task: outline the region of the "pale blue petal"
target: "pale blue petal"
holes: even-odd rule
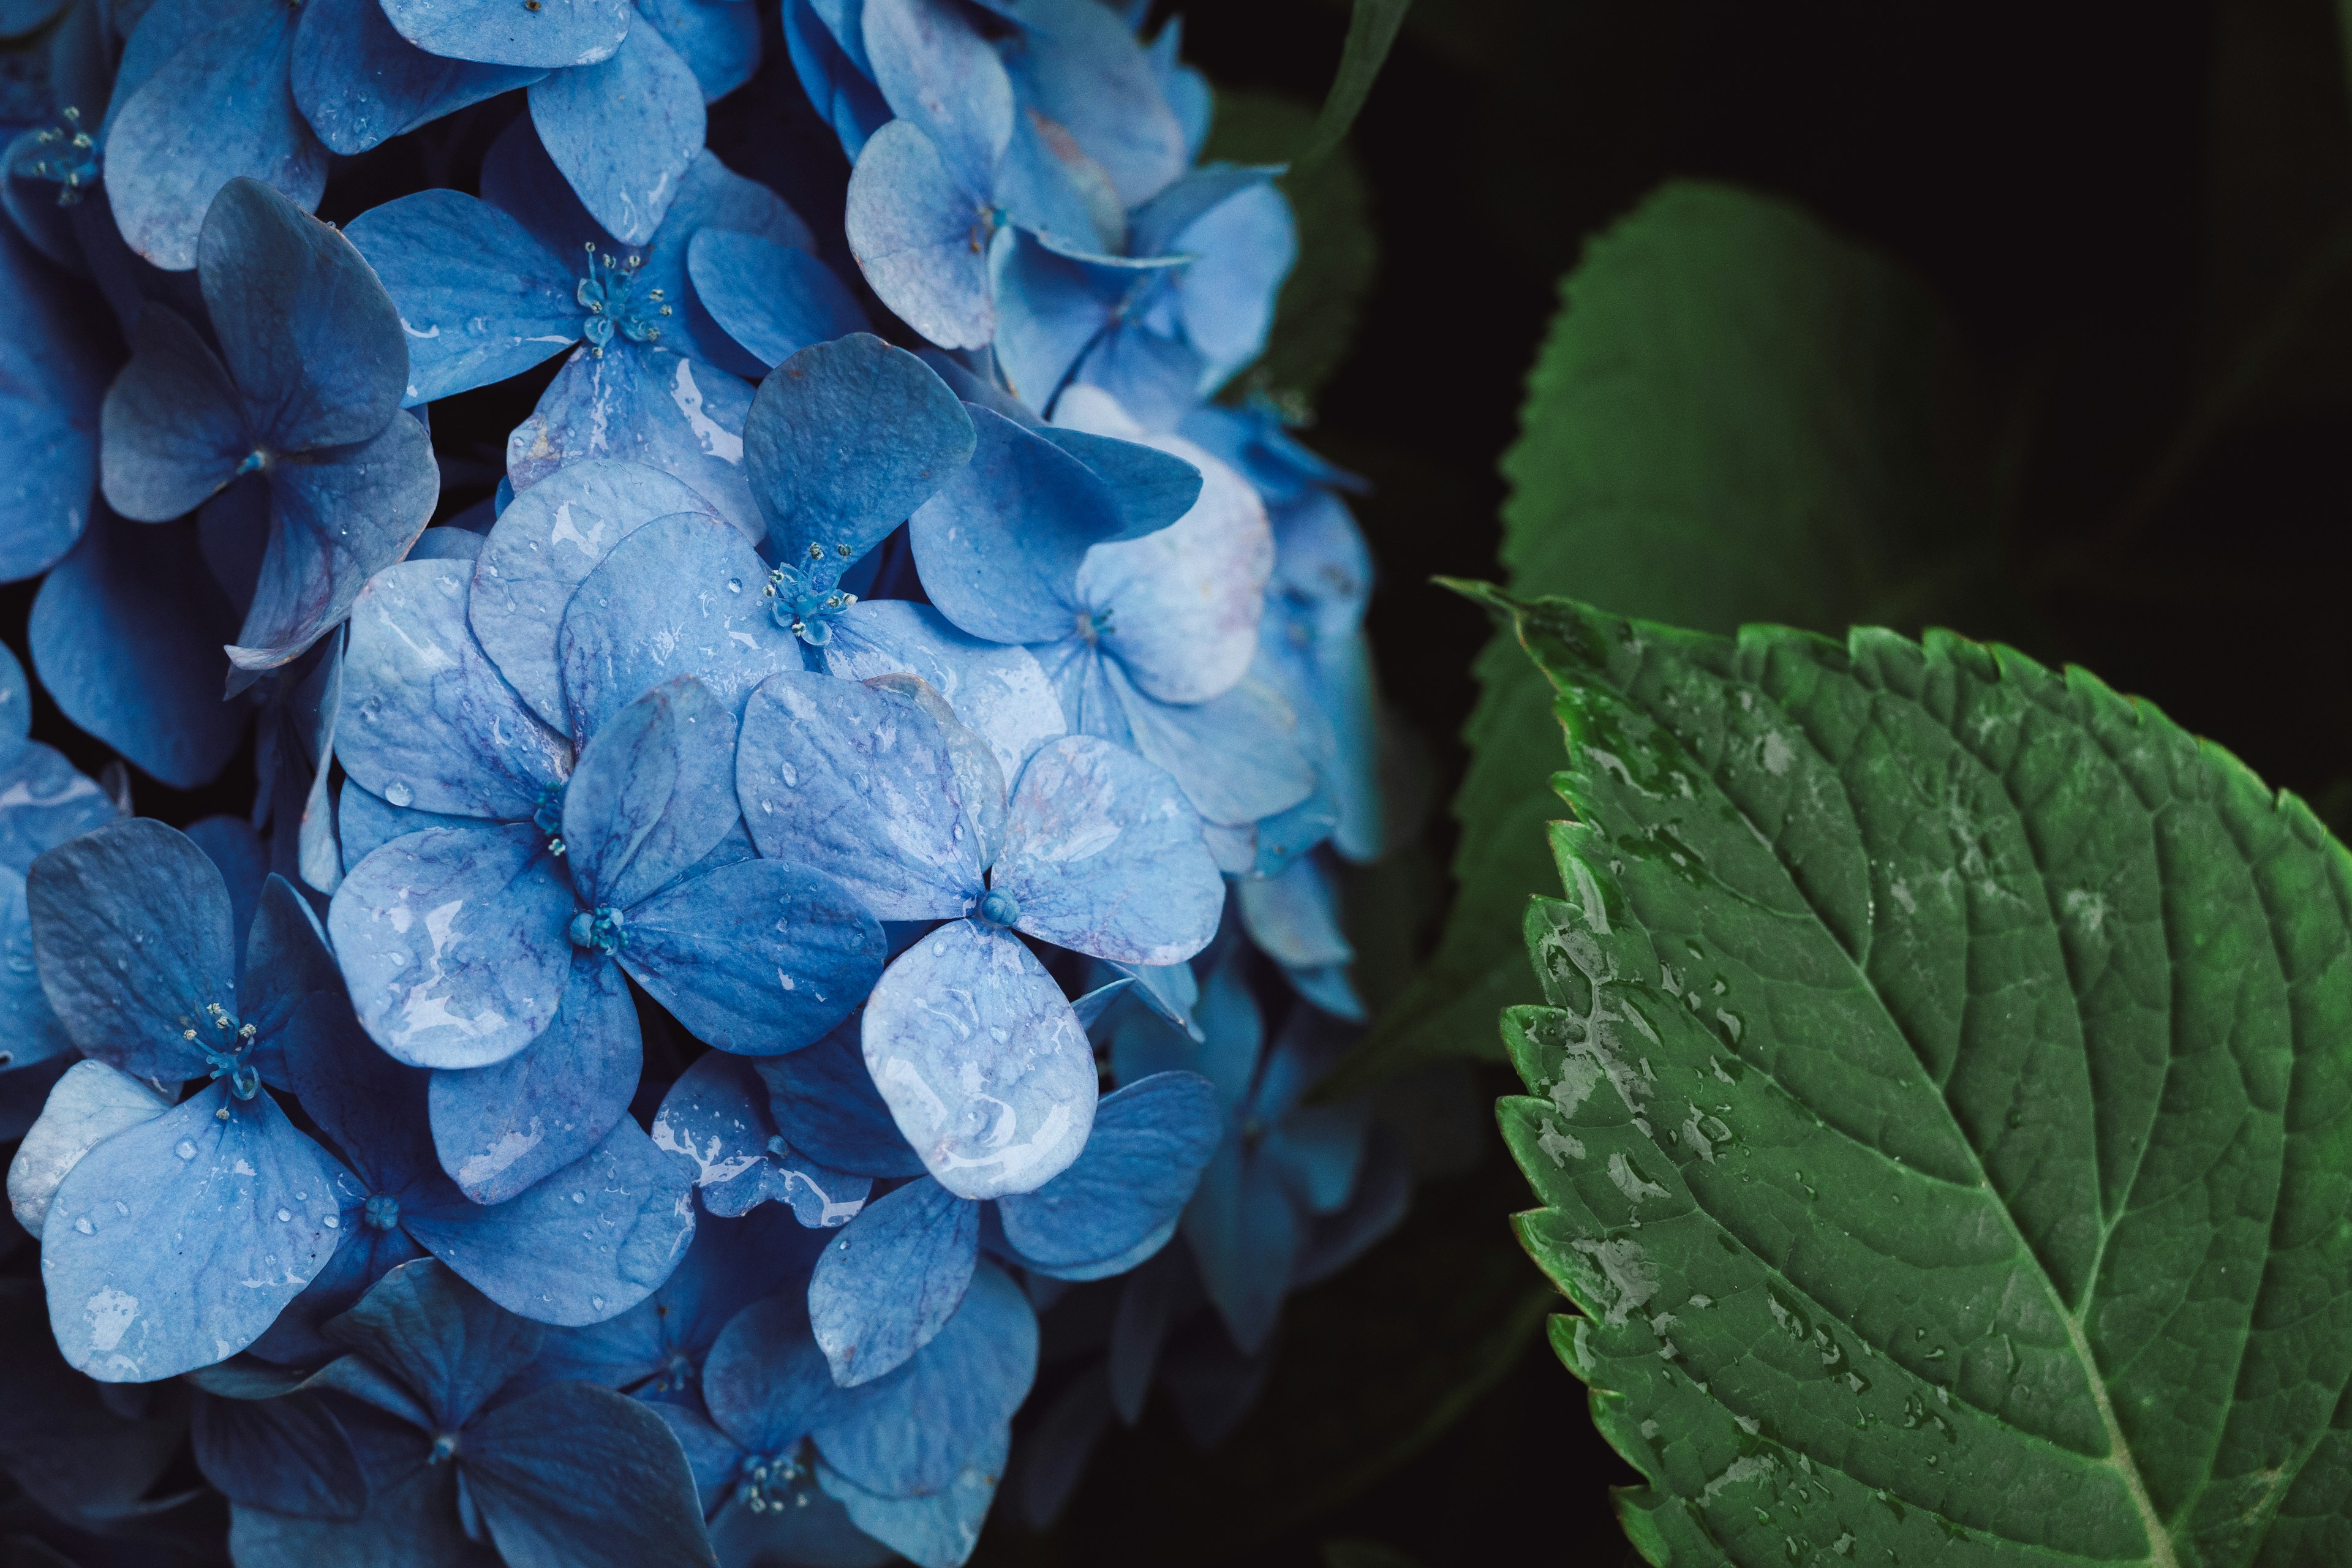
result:
[[[864,600],[834,617],[832,636],[824,649],[827,670],[835,676],[860,682],[890,674],[913,674],[945,700],[960,721],[986,741],[1005,780],[1014,779],[1037,747],[1068,731],[1062,707],[1034,655],[1024,648],[965,635],[934,607],[904,600]]]
[[[1232,826],[1254,823],[1305,802],[1316,788],[1316,772],[1298,738],[1296,716],[1271,686],[1251,675],[1208,701],[1186,705],[1158,702],[1134,688],[1120,667],[1105,660],[1104,671],[1138,752],[1172,774],[1206,823]]]
[[[1207,361],[1196,391],[1209,395],[1261,354],[1274,319],[1276,294],[1298,256],[1297,231],[1287,201],[1277,188],[1264,184],[1243,191],[1192,223],[1176,240],[1177,247],[1199,258],[1175,279],[1171,299],[1187,342]]]
[[[892,121],[867,138],[851,175],[844,216],[848,243],[867,282],[885,304],[924,337],[944,348],[976,348],[988,344],[997,330],[987,260],[992,220],[985,190],[960,183],[925,131],[910,121]]]
[[[656,468],[685,481],[702,500],[700,510],[714,511],[756,543],[764,527],[742,469],[742,428],[753,396],[751,385],[730,373],[669,352],[618,342],[602,357],[583,348],[574,353],[541,396],[538,407],[509,437],[507,452],[509,480],[520,494],[564,465],[592,458],[619,458]]]
[[[566,733],[557,637],[563,612],[578,586],[622,538],[656,519],[683,512],[716,513],[686,481],[641,464],[591,458],[556,469],[517,495],[492,526],[474,571],[467,614],[476,639],[509,682],[545,722]]]
[[[586,744],[604,723],[648,689],[683,674],[698,677],[730,715],[740,715],[752,689],[777,672],[803,668],[799,641],[774,621],[761,590],[768,574],[764,564],[740,532],[705,515],[667,517],[628,534],[583,582],[563,615],[559,642],[569,729],[576,743]]]
[[[467,827],[479,826],[479,819],[394,807],[346,777],[339,795],[335,825],[342,865],[352,868],[376,849],[394,839],[430,827]]]
[[[588,210],[612,236],[628,245],[643,245],[653,237],[705,137],[703,92],[691,69],[654,26],[632,27],[610,58],[545,77],[527,90],[531,121],[547,153]]]
[[[929,1179],[903,1185],[867,1205],[819,1258],[809,1287],[808,1307],[813,1331],[831,1367],[835,1382],[845,1387],[867,1384],[902,1366],[941,1331],[963,1299],[978,1259],[980,1205],[957,1196]]]
[[[1129,963],[1166,966],[1192,957],[1214,935],[1224,898],[1223,881],[1202,840],[1200,820],[1168,774],[1138,756],[1092,736],[1068,736],[1050,742],[1031,758],[1013,793],[1006,841],[992,881],[1018,902],[1017,928],[1060,946]]]
[[[639,15],[656,27],[694,73],[706,101],[714,101],[749,82],[760,63],[761,49],[758,9],[739,0],[637,0]]]
[[[667,885],[716,847],[737,821],[731,763],[737,730],[732,717],[702,682],[689,675],[672,678],[638,697],[611,716],[582,754],[562,802],[563,837],[573,884],[583,907],[630,909]]]
[[[1067,1167],[1083,1147],[1096,1110],[1097,1083],[1091,1047],[1059,988],[1024,945],[1003,931],[959,921],[940,928],[898,958],[882,976],[867,1004],[861,1039],[868,1069],[903,1132],[943,1186],[962,1197],[989,1198],[1035,1189]]]
[[[535,1039],[557,1014],[573,951],[565,933],[575,907],[572,890],[535,826],[525,824],[459,829],[431,828],[392,841],[352,868],[330,905],[329,927],[362,1026],[394,1057],[420,1068],[470,1068],[501,1061]]]
[[[1240,165],[1220,163],[1192,170],[1137,209],[1130,219],[1132,248],[1137,256],[1154,256],[1171,252],[1200,254],[1203,247],[1190,242],[1188,233],[1194,224],[1245,192],[1263,188],[1286,171],[1283,165]]]
[[[808,0],[784,0],[782,9],[782,28],[796,76],[819,116],[833,128],[845,154],[855,161],[868,137],[893,116],[861,64],[853,62],[839,38]],[[845,29],[862,54],[860,28]]]
[[[1035,406],[1050,406],[1079,361],[1115,320],[1118,310],[1132,291],[1155,287],[1150,275],[1084,262],[1057,253],[1030,233],[1014,230],[991,248],[990,271],[997,313],[993,344],[998,366],[1016,394]]]
[[[0,865],[23,875],[40,855],[71,838],[114,820],[120,811],[98,783],[75,770],[62,754],[43,742],[27,742],[0,767]]]
[[[506,1310],[538,1322],[573,1326],[601,1321],[629,1310],[667,1279],[685,1254],[695,1228],[690,1163],[657,1150],[634,1122],[625,1117],[592,1152],[504,1205],[476,1206],[450,1187],[445,1202],[404,1204],[404,1223],[414,1237]]]
[[[1183,129],[1160,92],[1159,73],[1128,26],[1097,0],[1024,0],[1019,8],[1023,30],[1008,46],[1007,63],[1024,100],[1067,129],[1113,179],[1124,206],[1141,205],[1181,175],[1189,161]]]
[[[12,1212],[17,1223],[32,1237],[40,1237],[52,1199],[59,1184],[89,1151],[115,1134],[154,1119],[172,1109],[172,1101],[139,1078],[95,1059],[84,1059],[67,1068],[52,1088],[39,1115],[23,1137],[7,1170],[7,1189]]]
[[[991,1508],[1010,1446],[1009,1423],[972,1451],[969,1461],[944,1487],[905,1496],[890,1496],[866,1490],[821,1461],[816,1471],[819,1483],[843,1508],[856,1527],[921,1568],[958,1568],[970,1558]]]
[[[327,1159],[310,1140],[293,1127],[266,1091],[248,1101],[236,1100],[224,1081],[154,1119],[114,1134],[79,1162],[56,1191],[43,1231],[42,1268],[53,1331],[69,1364],[103,1382],[152,1382],[226,1359],[251,1342],[325,1264],[339,1237],[340,1218]]]
[[[483,653],[468,626],[467,604],[471,562],[441,560],[404,562],[377,573],[353,605],[342,679],[349,714],[338,723],[337,752],[353,781],[379,796],[418,810],[511,821],[528,819],[548,792],[561,787],[570,769],[570,748],[562,736],[539,721]]]
[[[542,68],[492,65],[449,58],[416,48],[395,31],[378,0],[306,0],[292,60],[292,85],[296,101],[312,130],[331,153],[355,154],[459,109],[538,79]]]
[[[612,964],[584,952],[575,955],[556,1017],[525,1049],[488,1067],[433,1073],[428,1100],[432,1134],[440,1166],[473,1203],[504,1204],[543,1177],[589,1153],[626,1113],[643,1067],[638,1019],[625,983]]]
[[[895,114],[919,127],[930,138],[950,176],[968,192],[987,192],[992,188],[995,167],[1013,132],[1014,107],[1012,83],[995,50],[961,13],[944,0],[865,0],[860,27],[872,79]]]
[[[455,58],[556,69],[589,64],[610,58],[630,30],[633,13],[629,0],[546,0],[540,10],[467,0],[382,0],[384,12],[400,35],[425,50]]]
[[[752,1056],[777,1055],[803,1047],[840,1022],[875,984],[885,945],[878,923],[836,883],[812,870],[767,860],[731,863],[681,881],[628,911],[627,940],[616,956],[624,967],[693,1035],[719,1049]]]
[[[761,365],[773,366],[804,347],[869,329],[869,321],[856,298],[827,265],[806,251],[745,234],[707,230],[695,235],[688,247],[688,270],[697,300],[723,331]]]
[[[983,889],[977,833],[967,826],[949,752],[937,724],[914,703],[859,682],[807,671],[775,675],[756,689],[746,708],[735,783],[745,821],[763,857],[808,866],[835,878],[879,919],[894,921],[950,918],[962,914]]]
[[[926,593],[947,617],[966,633],[1003,643],[1038,643],[1067,637],[1076,628],[1080,613],[1079,579],[1089,551],[1123,531],[1124,521],[1111,490],[1090,469],[1047,440],[983,408],[971,409],[978,443],[973,458],[911,518],[910,536]]]

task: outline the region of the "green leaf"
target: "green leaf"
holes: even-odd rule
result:
[[[1502,1102],[1505,1138],[1545,1206],[1517,1218],[1522,1242],[1583,1314],[1553,1319],[1553,1344],[1591,1392],[1600,1429],[1651,1484],[1621,1497],[1627,1533],[1653,1563],[2328,1564],[2352,1558],[2352,862],[2300,802],[2093,677],[1949,636],[1856,630],[1843,642],[1751,626],[1734,640],[1628,621],[1561,599],[1524,605],[1487,589],[1554,690],[1569,764],[1555,782],[1578,819],[1550,830],[1565,900],[1535,899],[1525,923],[1548,1005],[1511,1009],[1503,1030],[1531,1096]]]
[[[1989,545],[1980,453],[1966,412],[1968,375],[1957,341],[1927,293],[1906,274],[1784,203],[1721,185],[1675,183],[1594,242],[1562,286],[1562,305],[1530,377],[1521,437],[1502,460],[1513,491],[1504,510],[1503,561],[1517,593],[1570,593],[1622,612],[1720,631],[1757,619],[1829,628],[1865,619],[1907,622],[1947,597]],[[1343,1087],[1428,1055],[1491,1053],[1495,1011],[1532,996],[1519,956],[1518,920],[1526,892],[1545,876],[1540,826],[1555,815],[1545,685],[1506,638],[1487,647],[1475,666],[1483,693],[1464,731],[1471,759],[1453,809],[1462,826],[1454,869],[1459,893],[1437,953],[1365,1046]]]
[[[1355,0],[1339,66],[1318,116],[1291,161],[1297,169],[1311,171],[1340,145],[1365,103],[1412,0]]]
[[[1305,413],[1349,351],[1379,262],[1365,175],[1352,153],[1344,144],[1310,169],[1296,169],[1278,182],[1290,202],[1298,227],[1299,257],[1277,298],[1276,318],[1265,352],[1244,382],[1294,412]],[[1310,108],[1277,94],[1219,88],[1204,158],[1250,164],[1279,163],[1307,133],[1314,117]]]

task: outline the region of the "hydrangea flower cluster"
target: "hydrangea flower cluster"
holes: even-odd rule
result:
[[[205,785],[249,743],[258,788],[250,816],[170,828],[26,737],[32,689],[13,659],[0,672],[0,1111],[20,1140],[7,1180],[61,1357],[108,1485],[51,1489],[77,1528],[101,1531],[156,1479],[184,1425],[242,1563],[961,1563],[1012,1467],[1031,1521],[1060,1507],[1097,1436],[1161,1382],[1204,1440],[1231,1427],[1263,1378],[1283,1297],[1355,1256],[1402,1214],[1409,1173],[1363,1108],[1309,1097],[1357,1022],[1334,868],[1383,853],[1378,703],[1361,628],[1370,563],[1332,469],[1258,405],[1213,401],[1262,349],[1297,243],[1275,169],[1201,162],[1212,94],[1135,7],[1071,0],[37,0],[0,10],[47,80],[10,99],[0,260],[19,310],[0,353],[0,578],[41,577],[28,631],[34,673],[63,715],[165,785]],[[526,374],[541,387],[483,502],[450,504],[433,405]],[[766,95],[838,141],[838,163],[754,179],[709,145],[706,105],[734,92]],[[446,181],[373,202],[340,228],[311,216],[348,161],[404,136]],[[1047,1412],[1013,1427],[1040,1370],[1042,1321],[1079,1322]],[[177,1404],[121,1394],[173,1379]]]

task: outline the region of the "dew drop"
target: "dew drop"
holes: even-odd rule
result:
[[[385,800],[396,808],[406,808],[414,799],[413,790],[404,781],[394,780],[386,784],[383,793]]]
[[[115,1200],[114,1205],[119,1215],[127,1216],[129,1212],[127,1205],[120,1200]]]
[[[331,1230],[339,1228],[340,1225],[339,1216],[331,1214],[322,1217],[321,1223],[324,1227]]]
[[[85,1235],[94,1235],[94,1228],[88,1217],[84,1216],[75,1221],[75,1229],[79,1233]]]
[[[584,1192],[575,1191],[572,1195],[572,1201],[576,1204],[584,1204],[585,1200]]]
[[[741,581],[738,578],[730,577],[726,582],[725,585],[728,593],[740,595],[741,591]]]
[[[592,1295],[592,1308],[599,1311],[604,1307],[604,1299],[598,1295]]]
[[[292,1217],[290,1211],[282,1207],[276,1212],[276,1218],[281,1223],[289,1222]]]
[[[174,1153],[183,1161],[194,1159],[197,1152],[195,1145],[190,1141],[184,1139],[176,1144]]]

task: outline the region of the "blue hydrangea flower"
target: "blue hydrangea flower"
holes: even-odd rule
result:
[[[101,826],[42,856],[26,879],[33,942],[47,997],[73,1043],[93,1060],[65,1075],[43,1113],[39,1148],[22,1179],[12,1167],[11,1198],[27,1228],[38,1230],[53,1328],[69,1363],[106,1382],[148,1382],[221,1360],[253,1342],[335,1253],[341,1227],[331,1159],[286,1117],[268,1088],[289,1088],[286,1056],[345,1027],[331,959],[306,908],[282,879],[268,884],[240,968],[228,889],[214,863],[184,836],[146,818]],[[143,1086],[209,1078],[211,1087],[175,1105]],[[209,1238],[202,1248],[173,1244],[191,1232]]]
[[[438,494],[438,476],[424,426],[398,412],[407,358],[396,311],[366,263],[348,241],[259,182],[241,178],[226,184],[205,217],[198,268],[219,355],[187,321],[152,304],[133,329],[133,358],[106,395],[101,480],[109,501],[124,517],[160,522],[184,514],[245,474],[257,474],[267,486],[267,542],[243,627],[228,656],[243,678],[291,660],[343,616],[369,574],[400,557],[423,529]]]
[[[883,921],[950,921],[896,959],[874,988],[861,1026],[868,1070],[929,1172],[952,1194],[975,1200],[1036,1189],[1078,1157],[1096,1108],[1095,1067],[1084,1030],[1059,988],[1013,931],[1104,958],[1160,965],[1188,958],[1213,936],[1224,891],[1193,815],[1167,776],[1136,755],[1087,736],[1049,741],[1026,762],[1008,795],[993,752],[926,686],[889,676],[869,684],[791,672],[763,683],[746,710],[735,772],[743,816],[762,856],[814,866],[835,877]],[[952,1011],[933,1005],[943,994],[963,999]]]
[[[702,1527],[692,1471],[660,1416],[641,1402],[580,1382],[555,1382],[501,1398],[541,1351],[542,1330],[501,1310],[435,1259],[419,1259],[392,1270],[329,1330],[352,1352],[328,1365],[305,1385],[342,1396],[333,1408],[366,1472],[367,1509],[358,1520],[302,1516],[237,1503],[231,1532],[237,1562],[265,1568],[312,1568],[316,1563],[403,1560],[438,1563],[560,1563],[592,1568],[701,1568],[715,1563]]]
[[[1010,1421],[1035,1377],[1038,1340],[1034,1313],[1019,1288],[992,1265],[982,1264],[937,1336],[892,1373],[848,1389],[835,1385],[799,1297],[784,1294],[745,1309],[719,1337],[703,1369],[708,1421],[679,1406],[663,1407],[694,1462],[723,1562],[744,1564],[771,1551],[790,1560],[875,1561],[848,1554],[836,1507],[858,1531],[927,1568],[952,1568],[971,1555],[1010,1446]]]
[[[794,1215],[803,1226],[824,1230],[845,1225],[861,1211],[871,1191],[873,1177],[830,1168],[795,1147],[779,1129],[769,1102],[768,1091],[751,1060],[714,1052],[695,1061],[667,1092],[650,1130],[656,1146],[694,1161],[700,1199],[709,1213],[727,1217],[740,1216],[772,1200]]]

